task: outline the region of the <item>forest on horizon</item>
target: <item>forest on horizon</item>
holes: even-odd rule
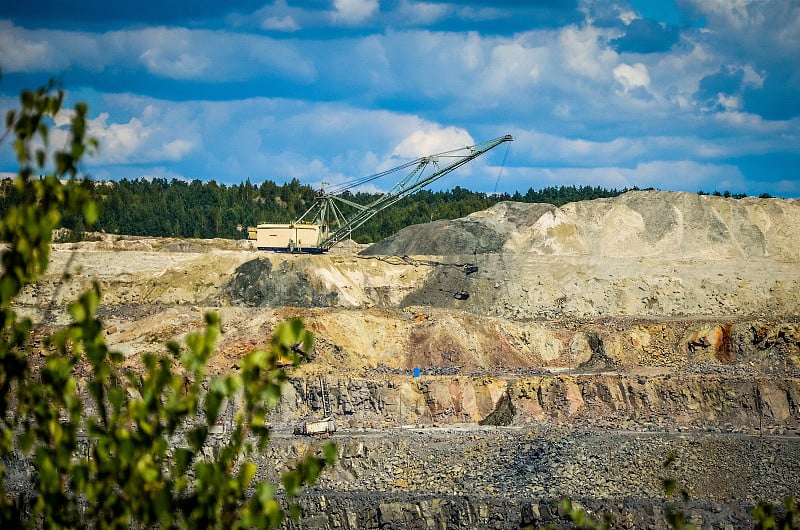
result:
[[[115,234],[160,237],[247,239],[247,227],[263,223],[287,223],[297,219],[314,203],[315,189],[294,179],[281,185],[269,180],[255,186],[250,180],[234,185],[219,184],[215,181],[193,181],[157,179],[124,180],[105,182],[82,181],[81,185],[87,187],[100,208],[100,215],[92,230]],[[391,235],[406,226],[442,219],[456,219],[486,209],[502,201],[545,203],[561,206],[570,202],[617,196],[629,190],[608,189],[597,186],[569,186],[545,187],[538,190],[530,188],[525,192],[490,194],[473,191],[457,186],[449,190],[439,191],[422,190],[401,200],[378,214],[352,234],[358,243],[373,243]],[[0,215],[5,214],[9,207],[20,202],[19,192],[10,180],[5,180],[0,193]],[[71,230],[74,239],[82,239],[85,230],[80,216],[72,215],[62,219],[62,226]],[[360,204],[367,204],[375,200],[380,194],[346,192],[348,199]],[[725,192],[724,197],[744,197]]]

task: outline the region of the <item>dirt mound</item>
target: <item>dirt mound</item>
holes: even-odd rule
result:
[[[556,256],[585,256],[619,258],[656,257],[676,259],[700,258],[714,260],[736,258],[765,258],[780,261],[800,261],[800,249],[796,244],[795,227],[800,224],[800,201],[777,199],[736,199],[687,193],[652,191],[633,191],[614,198],[571,203],[558,208],[549,204],[500,203],[489,209],[460,219],[411,226],[365,250],[364,255],[448,255],[504,252]]]
[[[277,268],[273,268],[272,262],[267,259],[257,258],[241,264],[233,273],[233,278],[222,287],[223,296],[234,306],[275,307],[284,306],[307,307],[327,307],[336,305],[339,294],[332,290],[326,289],[313,279],[309,269],[298,264],[302,261],[282,261]]]

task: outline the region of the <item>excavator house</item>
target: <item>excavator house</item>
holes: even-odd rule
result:
[[[403,198],[416,192],[447,174],[464,165],[503,143],[513,140],[512,136],[508,135],[474,145],[422,157],[383,172],[318,190],[313,205],[296,221],[286,224],[265,223],[256,226],[256,245],[259,250],[317,253],[326,252],[340,241],[350,238],[351,233],[381,211],[391,206]],[[407,171],[406,176],[372,202],[365,205],[352,201],[350,190],[398,172]]]

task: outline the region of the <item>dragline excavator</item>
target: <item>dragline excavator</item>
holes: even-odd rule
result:
[[[317,190],[314,202],[310,208],[295,221],[287,224],[259,224],[256,228],[256,242],[259,250],[320,253],[325,252],[342,240],[349,238],[352,232],[381,211],[503,143],[514,140],[511,135],[501,137],[458,149],[422,157],[383,172],[333,186]],[[359,204],[351,200],[349,190],[405,169],[409,173],[388,190],[366,205]]]

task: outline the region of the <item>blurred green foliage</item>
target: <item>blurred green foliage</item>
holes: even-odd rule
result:
[[[277,326],[268,348],[252,352],[243,359],[239,373],[210,377],[205,371],[221,326],[217,316],[207,313],[205,330],[187,336],[185,344],[169,343],[163,355],[144,355],[140,371],[123,369],[121,355],[107,348],[102,324],[96,315],[101,296],[97,284],[68,306],[71,323],[54,332],[44,332],[14,311],[14,300],[25,286],[35,282],[47,267],[53,230],[69,218],[89,228],[98,221],[97,190],[88,180],[79,178],[81,159],[99,149],[96,141],[86,135],[87,106],[81,102],[72,109],[61,109],[65,93],[52,81],[47,87],[20,93],[20,109],[8,112],[3,142],[11,142],[20,168],[13,186],[13,203],[5,204],[0,229],[3,244],[0,290],[0,526],[48,528],[79,527],[123,528],[138,527],[240,528],[277,526],[285,515],[272,484],[254,482],[256,467],[250,457],[269,442],[268,411],[278,403],[286,373],[277,363],[288,359],[298,365],[312,346],[312,336],[297,319]],[[292,515],[299,513],[292,501],[303,485],[313,483],[325,466],[335,461],[335,446],[327,444],[323,454],[306,456],[281,477]],[[8,486],[7,465],[11,460],[34,468],[28,483]],[[230,434],[214,442],[215,456],[208,456],[212,441],[210,432],[231,403]],[[63,150],[51,147],[50,137],[56,116],[68,118],[70,124]]]

